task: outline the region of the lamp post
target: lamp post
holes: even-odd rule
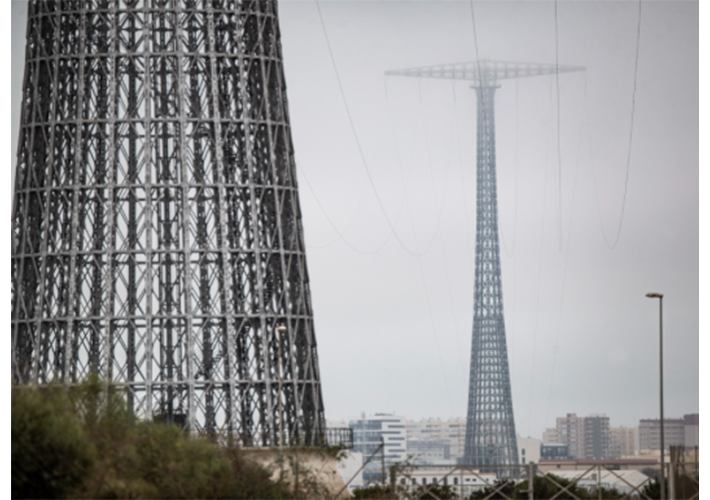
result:
[[[646,298],[659,298],[659,327],[660,363],[660,431],[661,451],[660,455],[661,459],[661,469],[660,496],[661,500],[665,500],[665,482],[664,459],[665,448],[664,443],[664,415],[663,392],[663,310],[662,306],[663,294],[650,292],[646,294]]]

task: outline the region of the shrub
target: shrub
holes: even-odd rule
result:
[[[58,387],[26,387],[12,389],[11,414],[11,489],[13,498],[59,498],[82,486],[84,481],[94,468],[96,460],[96,450],[88,440],[81,423],[74,413],[66,391]]]
[[[55,387],[12,389],[12,498],[228,498],[294,498],[287,484],[271,480],[269,471],[244,459],[239,449],[233,446],[221,447],[203,438],[190,437],[178,426],[137,420],[130,412],[120,392],[94,377],[71,389]]]

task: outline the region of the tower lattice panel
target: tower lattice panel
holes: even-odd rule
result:
[[[32,1],[28,5],[26,59],[17,170],[12,218],[12,382],[76,384],[93,372],[125,389],[129,406],[142,417],[161,416],[199,433],[228,434],[251,446],[317,442],[325,428],[310,296],[275,1],[204,0]]]

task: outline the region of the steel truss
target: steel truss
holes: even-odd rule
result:
[[[12,383],[76,384],[92,372],[125,389],[129,406],[143,418],[159,417],[185,426],[192,432],[233,436],[243,445],[313,444],[321,440],[325,425],[293,151],[288,115],[276,2],[267,0],[128,0],[56,1],[32,0],[28,7],[26,59],[17,170],[12,218]]]
[[[466,437],[463,464],[516,464],[518,459],[503,311],[497,205],[494,110],[494,96],[499,80],[543,75],[582,70],[582,67],[503,62],[482,60],[474,62],[390,71],[386,74],[415,77],[466,80],[472,82],[477,95],[477,207],[473,326]]]

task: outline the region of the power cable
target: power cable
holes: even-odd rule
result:
[[[457,100],[455,88],[456,82],[452,79],[452,85],[454,101],[454,107],[455,129],[459,154],[459,171],[461,179],[461,186],[463,194],[464,206],[464,219],[466,226],[466,231],[470,271],[470,275],[473,280],[474,274],[473,247],[471,243],[470,226],[470,222],[468,218],[468,203],[467,205],[468,194],[465,188],[465,179],[463,173],[463,160],[461,154],[461,143],[458,125],[458,121],[456,117]]]
[[[548,129],[548,135],[545,166],[545,172],[543,192],[542,215],[541,219],[542,225],[540,233],[540,253],[539,268],[537,284],[537,292],[534,327],[533,332],[533,346],[531,359],[530,382],[530,395],[528,417],[528,436],[530,433],[530,426],[532,414],[532,409],[534,386],[535,365],[536,351],[536,340],[538,325],[543,262],[544,236],[547,187],[548,183],[550,137],[551,131]],[[549,116],[551,119],[552,111],[552,85],[550,81],[549,102]]]
[[[596,181],[596,176],[594,172],[594,163],[592,160],[594,186],[598,212],[604,241],[608,248],[613,249],[615,248],[619,240],[624,219],[627,193],[631,158],[634,124],[637,81],[640,41],[642,14],[642,0],[638,1],[638,17],[636,39],[636,44],[634,74],[634,79],[632,95],[632,104],[628,145],[624,189],[622,204],[621,215],[617,232],[614,242],[610,246],[607,238],[601,214]]]
[[[563,269],[562,284],[560,295],[560,301],[558,319],[554,344],[550,380],[550,386],[548,394],[548,399],[544,422],[546,422],[548,417],[551,399],[556,363],[556,359],[563,307],[565,292],[566,279],[568,267],[568,263],[571,245],[571,239],[573,224],[577,187],[579,164],[581,156],[582,135],[582,129],[585,124],[581,124],[580,130],[575,168],[575,172],[572,197],[572,204],[571,209],[565,258]],[[587,84],[586,75],[585,73],[584,95],[586,99]]]
[[[561,160],[560,115],[560,99],[559,76],[559,41],[558,18],[558,2],[555,0],[554,5],[555,35],[555,54],[556,56],[555,71],[557,110],[557,152],[558,174],[558,251],[562,250],[562,164]]]
[[[307,245],[312,248],[325,248],[341,240],[350,248],[357,253],[365,255],[372,255],[380,252],[391,238],[393,232],[390,232],[383,242],[374,250],[370,251],[360,249],[354,246],[344,235],[354,220],[357,212],[364,196],[363,196],[350,221],[347,225],[345,230],[341,232],[330,217],[322,204],[309,180],[308,176],[303,168],[299,167],[300,172],[321,211],[322,211],[328,222],[337,234],[339,237],[325,245]],[[401,212],[401,207],[397,214]]]
[[[403,204],[406,200],[408,204],[408,194],[406,184],[406,178],[404,175],[404,169],[402,165],[401,156],[399,145],[392,120],[393,115],[389,100],[388,81],[388,76],[386,75],[384,80],[385,86],[386,105],[390,120],[390,126],[392,130],[392,134],[394,138],[395,146],[398,162],[403,180],[404,194]],[[436,238],[436,234],[440,224],[441,220],[438,209],[438,205],[436,202],[436,193],[434,193],[435,208],[437,216],[437,223],[430,239],[421,252],[417,250],[416,254],[409,252],[412,255],[425,255],[431,247]],[[425,129],[424,134],[428,149],[428,138]],[[413,224],[413,220],[410,213],[410,223]],[[420,106],[421,104],[421,93],[420,95]],[[412,229],[414,236],[414,226]],[[422,119],[422,123],[426,120]]]
[[[413,218],[407,190],[407,185],[401,158],[399,145],[392,118],[393,113],[391,111],[388,96],[386,99],[389,121],[392,134],[394,140],[399,169],[402,176],[404,189],[405,201],[409,216],[416,251],[415,255],[417,259],[419,269],[424,289],[425,298],[434,336],[437,353],[441,367],[443,377],[451,412],[453,413],[453,407],[444,364],[439,344],[437,331],[428,290],[423,266],[421,261],[421,257],[426,251],[420,252]],[[435,239],[436,229],[433,236],[428,244],[427,249]],[[386,96],[388,95],[387,88],[387,78],[385,78]]]
[[[391,231],[404,250],[411,255],[417,255],[409,249],[400,238],[395,229],[394,225],[387,214],[379,193],[375,185],[357,133],[354,124],[351,113],[344,91],[331,45],[329,39],[322,14],[319,0],[315,0],[323,32],[338,85],[343,102],[352,132],[366,173],[379,207]]]

